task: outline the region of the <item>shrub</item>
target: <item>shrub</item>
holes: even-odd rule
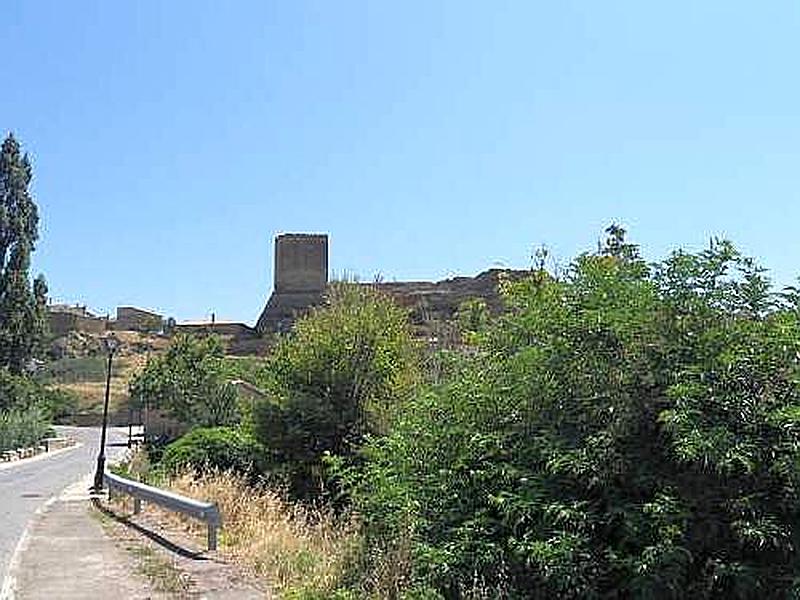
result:
[[[29,407],[37,404],[50,419],[66,416],[74,412],[78,404],[78,398],[73,392],[43,385],[35,380],[19,375],[14,375],[5,369],[0,369],[0,411],[18,407]]]
[[[200,428],[191,431],[166,447],[161,458],[161,466],[169,473],[177,473],[187,468],[192,468],[198,471],[232,471],[242,474],[252,474],[260,470],[263,450],[255,440],[238,430],[224,427]]]
[[[78,396],[74,391],[56,388],[43,387],[41,390],[41,399],[42,405],[50,419],[58,421],[60,419],[72,415],[77,411],[79,404],[79,400]]]
[[[344,283],[332,286],[328,305],[316,310],[296,323],[293,333],[279,343],[267,366],[270,380],[265,383],[274,397],[257,405],[255,413],[255,431],[260,441],[270,450],[273,461],[286,466],[290,472],[294,492],[300,495],[318,493],[322,485],[322,457],[328,453],[344,457],[353,455],[368,435],[386,432],[396,407],[410,396],[418,378],[417,353],[407,322],[407,314],[389,299],[367,287]]]
[[[394,539],[411,539],[416,582],[434,587],[446,597],[565,598],[717,598],[792,597],[798,593],[800,477],[800,312],[797,305],[779,304],[758,267],[725,242],[714,242],[708,250],[695,255],[678,252],[659,265],[647,266],[616,229],[600,255],[579,257],[561,281],[541,272],[504,290],[510,310],[479,339],[480,348],[448,381],[407,403],[391,432],[364,447],[358,467],[340,465],[338,471],[364,517],[371,555],[391,553]]]
[[[191,426],[208,427],[233,425],[240,420],[240,415],[236,391],[226,380],[224,376],[222,345],[215,336],[200,338],[194,336],[178,335],[173,340],[166,353],[148,360],[144,370],[133,378],[129,386],[132,405],[163,409],[177,419]]]
[[[0,368],[0,410],[7,410],[16,407],[26,407],[40,402],[41,398],[42,388],[33,381],[24,376],[12,374],[7,368]]]
[[[50,433],[50,424],[45,411],[35,404],[31,406],[22,407],[0,412],[0,451],[10,450],[22,447],[27,447],[35,444],[45,437]]]
[[[479,335],[487,329],[491,321],[491,314],[485,300],[475,298],[463,301],[459,306],[456,315],[456,319],[462,336],[467,343],[476,343]]]
[[[70,410],[71,401],[56,390],[45,387],[22,375],[14,375],[4,368],[0,370],[0,451],[34,444],[49,434],[51,421],[54,416]]]

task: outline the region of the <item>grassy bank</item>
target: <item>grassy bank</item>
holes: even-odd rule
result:
[[[197,478],[185,474],[166,483],[170,490],[192,497],[217,502],[223,517],[224,528],[221,537],[221,552],[253,572],[273,589],[287,597],[328,597],[342,584],[354,559],[358,556],[361,546],[358,521],[350,515],[338,516],[326,509],[308,507],[288,501],[282,493],[265,487],[249,487],[246,481],[230,473],[216,473]],[[199,537],[204,535],[203,525],[193,521],[186,521]]]

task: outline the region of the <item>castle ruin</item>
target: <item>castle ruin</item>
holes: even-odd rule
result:
[[[256,324],[256,329],[259,333],[288,331],[297,316],[306,313],[311,307],[319,304],[323,301],[328,282],[328,236],[324,234],[283,234],[277,236],[275,240],[274,269],[274,289]]]
[[[307,313],[311,308],[323,302],[328,282],[328,236],[324,234],[282,234],[275,238],[274,273],[274,290],[259,318],[255,328],[258,333],[279,332],[288,331],[297,317]],[[505,269],[490,269],[474,277],[457,277],[437,282],[384,282],[361,284],[367,285],[394,298],[398,304],[408,309],[412,324],[426,330],[425,324],[436,321],[448,321],[455,317],[460,306],[466,300],[477,298],[485,301],[490,311],[496,313],[501,310],[503,303],[498,289],[502,280],[517,280],[528,275],[530,271]]]

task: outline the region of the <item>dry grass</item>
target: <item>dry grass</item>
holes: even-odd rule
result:
[[[74,392],[79,397],[78,412],[102,412],[105,389],[105,382],[77,382],[71,383],[56,384],[58,388]],[[127,380],[122,380],[112,377],[109,402],[110,410],[115,412],[127,406],[128,396]]]
[[[223,524],[219,539],[219,553],[232,563],[245,569],[282,597],[297,599],[347,598],[398,599],[409,589],[412,567],[411,534],[400,535],[379,548],[366,549],[359,519],[353,514],[338,515],[326,508],[312,508],[289,500],[282,491],[262,486],[255,487],[247,480],[235,474],[224,472],[197,476],[190,472],[166,481],[159,470],[154,471],[145,451],[139,450],[132,455],[127,464],[127,476],[145,480],[154,485],[196,499],[216,502],[222,514]],[[150,505],[145,505],[146,512],[154,512],[162,526],[188,534],[200,548],[206,544],[205,524]],[[117,501],[121,509],[131,512],[133,502],[120,496]]]
[[[112,374],[109,405],[112,412],[124,409],[128,404],[129,399],[128,386],[130,380],[134,374],[143,368],[148,358],[144,355],[131,354],[114,360],[112,368]],[[83,381],[55,383],[56,387],[74,392],[79,398],[79,412],[101,412],[103,407],[105,388],[105,379],[98,381]]]
[[[167,338],[130,331],[121,331],[113,334],[122,344],[113,361],[109,408],[113,412],[125,409],[129,401],[128,384],[132,377],[144,368],[149,356],[159,354],[167,348],[169,342]],[[104,374],[94,380],[81,377],[80,373],[72,373],[61,380],[57,378],[52,382],[55,387],[74,392],[79,398],[78,412],[102,412],[105,388],[105,378]],[[103,374],[105,370],[105,355],[101,355],[103,366]]]
[[[191,497],[218,502],[223,518],[220,552],[250,569],[276,591],[300,590],[315,594],[329,594],[340,586],[348,568],[356,560],[361,548],[361,539],[356,518],[337,516],[325,509],[312,509],[290,502],[281,494],[269,489],[249,487],[246,481],[232,474],[219,473],[197,479],[187,475],[172,480],[169,486],[172,490]],[[204,533],[201,524],[196,524],[196,533],[199,537]]]
[[[78,412],[91,412],[102,413],[105,389],[105,383],[93,382],[77,382],[79,383],[57,384],[58,388],[74,392],[79,397]],[[127,406],[128,398],[127,383],[112,380],[109,404],[111,412],[116,412]]]

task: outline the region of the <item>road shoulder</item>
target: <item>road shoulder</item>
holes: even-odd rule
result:
[[[170,597],[155,591],[147,577],[140,573],[135,560],[106,535],[100,522],[91,515],[88,491],[89,481],[88,477],[66,489],[61,495],[47,503],[33,518],[19,546],[9,573],[8,597],[17,600],[62,598],[68,600],[95,597],[100,593],[105,597],[139,600]]]
[[[173,515],[172,519],[157,507],[148,507],[137,515],[130,513],[131,503],[119,499],[111,503],[99,501],[95,509],[102,517],[106,533],[128,552],[134,555],[150,574],[156,589],[161,589],[165,583],[180,581],[177,595],[183,598],[199,598],[211,600],[260,600],[272,598],[272,594],[263,588],[254,577],[216,552],[204,550],[205,539],[196,539]]]

